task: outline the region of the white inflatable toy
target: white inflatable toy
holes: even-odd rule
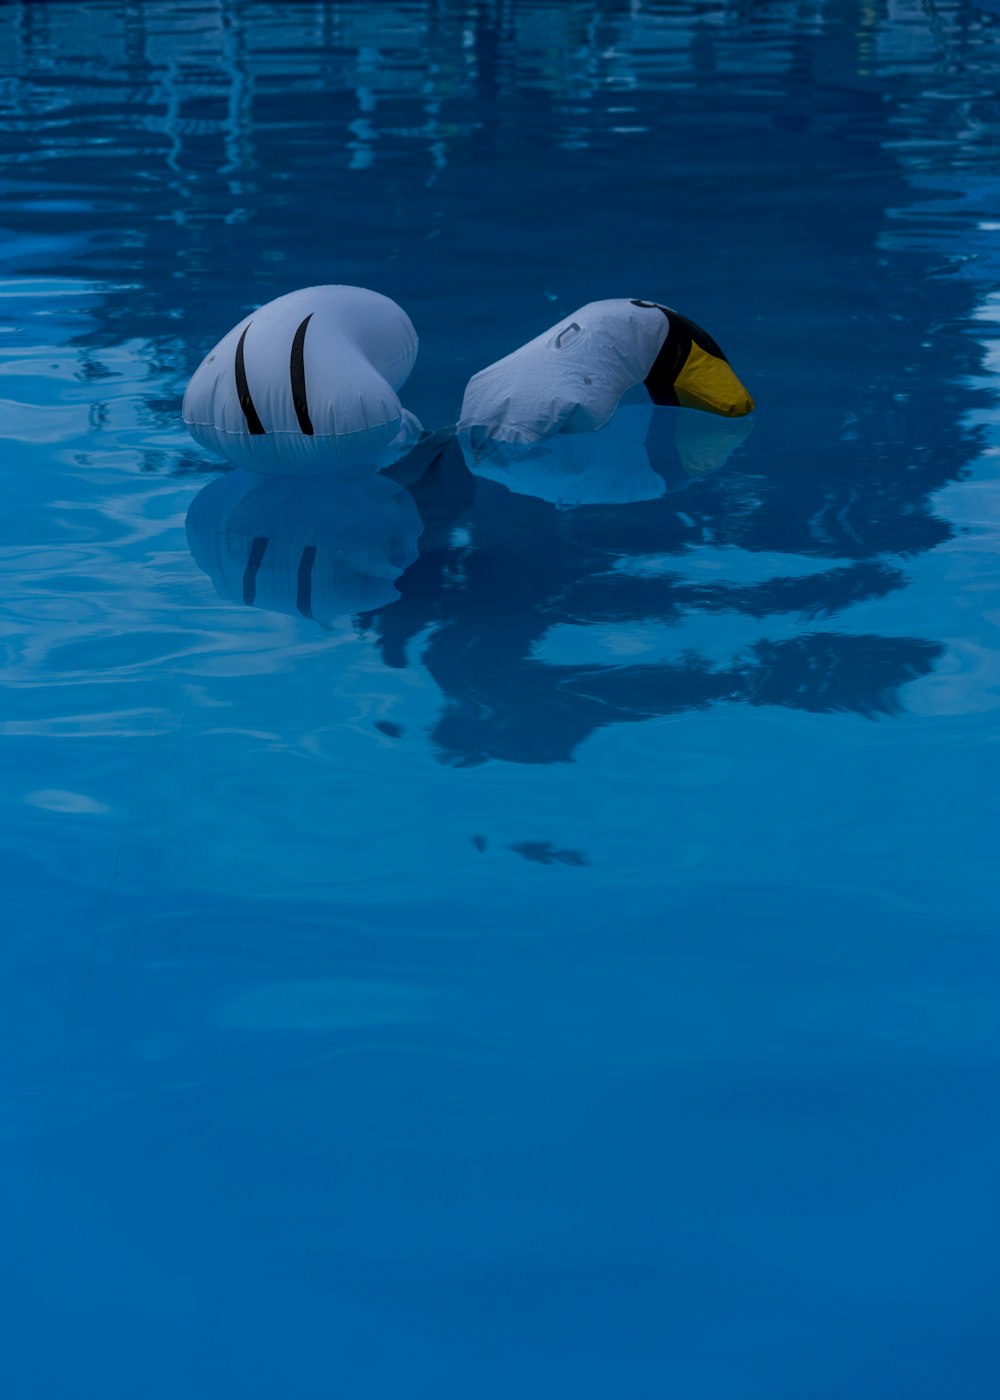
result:
[[[400,596],[394,583],[415,560],[423,524],[414,499],[407,489],[377,474],[302,479],[271,477],[238,469],[214,479],[191,501],[186,522],[188,543],[196,564],[211,577],[218,593],[228,600],[325,624],[388,605]]]
[[[647,301],[619,299],[588,304],[509,355],[476,374],[466,388],[458,430],[464,452],[476,462],[495,450],[497,444],[528,447],[548,440],[556,434],[589,432],[606,426],[626,392],[643,384],[653,404],[696,408],[728,417],[741,417],[753,411],[754,402],[729,365],[719,345],[689,319],[668,308]]]
[[[406,451],[420,436],[421,425],[401,404],[397,394],[413,367],[419,342],[409,317],[396,303],[377,292],[350,286],[319,286],[292,292],[259,308],[228,333],[203,361],[188,385],[181,410],[188,429],[200,445],[234,463],[262,473],[312,475],[385,466]]]

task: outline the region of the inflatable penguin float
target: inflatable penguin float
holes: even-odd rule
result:
[[[608,300],[588,304],[471,379],[465,392],[458,432],[468,460],[476,462],[501,446],[530,448],[559,434],[589,432],[605,427],[628,392],[642,384],[653,404],[699,409],[734,419],[752,413],[754,402],[712,337],[683,315],[657,303],[640,300]]]

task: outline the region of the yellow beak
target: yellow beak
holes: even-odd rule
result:
[[[742,417],[752,412],[755,406],[754,401],[726,361],[711,354],[694,342],[685,363],[673,384],[679,405],[730,417]]]

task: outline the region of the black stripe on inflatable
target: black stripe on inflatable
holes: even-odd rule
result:
[[[236,350],[235,367],[236,388],[240,405],[247,422],[250,434],[255,435],[265,434],[265,430],[256,411],[249,388],[246,374],[244,358],[244,344],[249,328],[248,324],[241,336]]]
[[[300,428],[305,435],[313,435],[314,431],[308,410],[306,391],[304,360],[304,348],[306,332],[312,313],[301,322],[296,332],[292,344],[290,362],[290,372],[293,403]]]
[[[674,385],[677,377],[686,362],[693,344],[726,363],[726,357],[714,339],[687,317],[662,305],[634,299],[631,304],[661,310],[668,320],[669,327],[668,334],[644,382],[653,402],[658,405],[678,406]]]
[[[256,580],[259,569],[264,557],[269,541],[267,537],[254,537],[251,544],[251,548],[243,578],[243,603],[248,606],[254,606],[256,592]]]
[[[296,606],[299,613],[306,618],[312,619],[313,615],[311,606],[312,586],[312,575],[317,550],[315,546],[310,545],[303,548],[299,564],[297,578],[297,591]]]

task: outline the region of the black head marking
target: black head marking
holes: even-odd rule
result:
[[[672,309],[656,303],[633,299],[630,304],[646,308],[658,308],[668,319],[668,334],[644,382],[653,403],[664,406],[678,406],[674,385],[694,345],[718,359],[726,361],[726,357],[714,339],[693,321]]]

